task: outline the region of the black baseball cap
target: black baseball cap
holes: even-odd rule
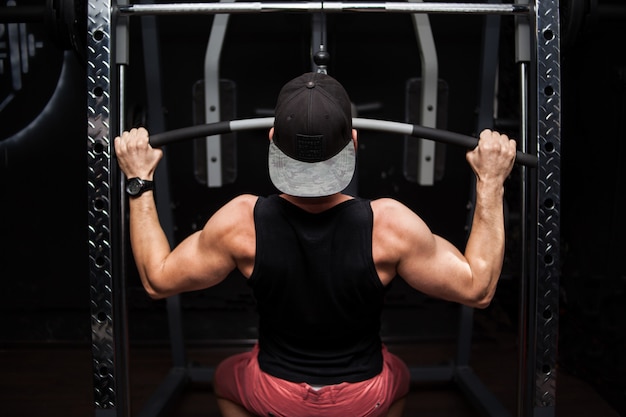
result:
[[[287,194],[302,197],[317,197],[330,195],[342,191],[349,185],[355,170],[356,152],[352,139],[352,104],[346,91],[336,79],[324,73],[310,72],[293,79],[283,86],[279,94],[275,110],[274,133],[270,142],[268,162],[271,180],[277,189]]]

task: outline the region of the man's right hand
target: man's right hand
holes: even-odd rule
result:
[[[495,180],[502,184],[506,180],[512,169],[515,161],[516,151],[516,141],[508,138],[508,136],[492,130],[486,129],[480,133],[478,144],[473,150],[467,152],[466,156],[467,160],[475,173],[479,181],[488,181]]]

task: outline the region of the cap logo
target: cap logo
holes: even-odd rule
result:
[[[317,162],[324,159],[324,135],[312,135],[296,134],[295,153],[295,158],[301,161],[308,162]]]

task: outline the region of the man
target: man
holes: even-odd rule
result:
[[[401,416],[410,384],[407,365],[386,350],[379,337],[380,317],[386,288],[397,275],[414,288],[431,296],[480,308],[486,307],[492,299],[501,270],[504,254],[503,185],[514,164],[516,141],[489,129],[481,132],[477,147],[466,155],[476,175],[476,204],[471,231],[464,254],[440,236],[436,236],[412,210],[392,199],[366,200],[343,194],[354,173],[358,134],[352,129],[350,100],[344,88],[332,77],[319,73],[307,73],[288,82],[281,90],[276,105],[274,126],[269,133],[269,171],[272,182],[282,194],[265,197],[239,195],[217,211],[202,228],[171,249],[160,225],[151,189],[134,191],[129,199],[131,245],[142,282],[150,297],[160,298],[183,292],[203,289],[218,284],[236,268],[245,276],[253,290],[259,313],[259,339],[252,351],[230,357],[216,368],[215,391],[223,416],[342,416]],[[142,128],[125,132],[114,140],[119,164],[131,184],[134,177],[151,181],[163,151],[150,147],[148,132]]]

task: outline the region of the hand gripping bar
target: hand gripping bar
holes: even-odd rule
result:
[[[256,118],[225,121],[188,127],[150,135],[150,144],[154,147],[159,147],[168,144],[185,140],[245,130],[260,129],[270,129],[273,125],[274,117],[267,117],[263,118]],[[404,123],[364,118],[353,118],[353,127],[356,129],[373,130],[393,133],[431,140],[442,143],[454,145],[469,149],[476,148],[479,139],[473,137],[439,129]],[[538,160],[536,156],[517,151],[515,162],[530,167],[537,167]]]

